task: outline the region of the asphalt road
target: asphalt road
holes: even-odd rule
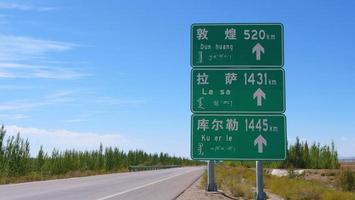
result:
[[[205,167],[185,167],[183,168],[164,169],[162,170],[137,172],[121,173],[86,177],[65,179],[14,184],[0,186],[0,199],[3,200],[115,200],[119,199],[130,200],[167,200],[174,199],[200,176],[201,176]]]

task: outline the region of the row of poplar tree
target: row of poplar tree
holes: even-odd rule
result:
[[[289,146],[287,153],[287,159],[281,164],[287,167],[301,168],[316,169],[330,169],[339,168],[338,154],[335,148],[334,142],[332,140],[331,145],[322,145],[322,146],[318,143],[314,143],[309,146],[307,142],[301,142],[297,136],[295,144]]]
[[[5,138],[6,131],[3,125],[0,129],[0,177],[11,177],[31,175],[44,175],[48,176],[65,174],[69,172],[78,171],[86,171],[88,170],[102,172],[111,172],[123,170],[127,170],[130,165],[154,165],[196,165],[200,163],[179,157],[171,156],[165,153],[155,154],[149,154],[141,150],[137,150],[125,152],[117,148],[108,147],[104,148],[101,144],[99,149],[90,151],[67,150],[61,151],[54,149],[50,155],[44,152],[42,146],[40,149],[36,157],[31,157],[30,152],[30,144],[28,140],[24,140],[18,132],[16,137],[12,136]]]
[[[338,158],[338,154],[335,148],[333,140],[330,145],[320,145],[320,143],[315,143],[315,142],[310,145],[306,142],[301,142],[297,136],[295,143],[288,145],[286,152],[286,159],[282,161],[264,161],[263,163],[264,167],[269,168],[291,168],[314,169],[335,169],[340,167]],[[225,163],[229,165],[236,166],[240,165],[248,167],[255,167],[255,161],[226,161]]]

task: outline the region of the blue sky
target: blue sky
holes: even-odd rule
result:
[[[292,143],[297,135],[303,140],[318,141],[326,145],[333,139],[341,156],[354,156],[355,129],[353,125],[355,121],[355,88],[355,62],[354,55],[355,15],[353,11],[355,3],[351,1],[173,1],[97,1],[74,0],[48,1],[38,1],[0,1],[0,123],[6,124],[10,136],[19,131],[31,141],[33,153],[42,143],[47,151],[55,147],[60,149],[69,148],[90,149],[98,147],[100,141],[105,145],[115,145],[125,149],[141,148],[149,152],[158,152],[162,151],[181,156],[189,156],[190,116],[190,27],[192,23],[215,22],[231,23],[258,22],[283,22],[285,32],[286,110],[288,124],[288,137]]]

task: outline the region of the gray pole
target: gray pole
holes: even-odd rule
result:
[[[210,160],[209,159],[208,164],[207,175],[208,173],[207,181],[207,185],[206,190],[209,192],[215,192],[217,191],[217,187],[215,183],[214,174],[214,161]]]
[[[263,172],[262,161],[256,161],[256,200],[265,200],[266,198],[266,194],[264,193],[263,186]]]

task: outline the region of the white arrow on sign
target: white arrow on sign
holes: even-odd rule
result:
[[[265,140],[266,139],[261,136],[263,135],[259,135],[255,140],[254,142],[254,146],[257,145],[258,145],[258,153],[262,153],[263,151],[263,143],[266,147],[267,145],[267,141]]]
[[[259,60],[257,61],[261,60],[261,53],[264,53],[264,49],[263,46],[260,45],[260,43],[257,43],[252,49],[252,53],[255,53],[256,55],[256,60]]]
[[[257,106],[262,106],[262,98],[265,99],[266,99],[266,94],[259,88],[254,92],[253,97],[254,100],[256,97],[257,101]]]

